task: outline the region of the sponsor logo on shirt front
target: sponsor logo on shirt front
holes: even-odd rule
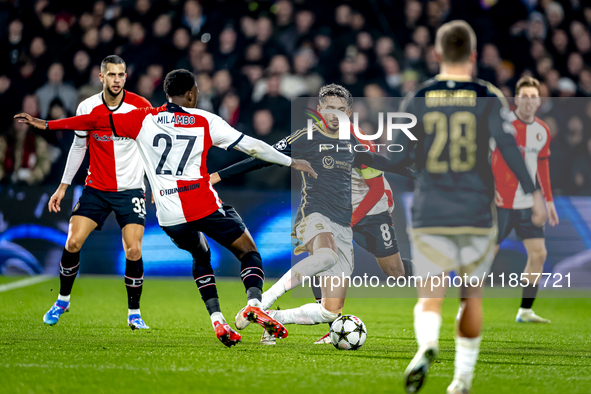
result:
[[[198,183],[194,183],[196,184],[186,185],[186,186],[160,190],[160,195],[163,196],[186,192],[200,188],[200,184]]]
[[[96,140],[100,142],[120,141],[126,140],[130,140],[129,138],[125,137],[118,137],[111,134],[112,135],[100,135],[96,133],[92,133],[92,137]]]

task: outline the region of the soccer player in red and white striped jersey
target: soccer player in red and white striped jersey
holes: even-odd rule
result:
[[[502,157],[499,151],[494,149],[492,159],[492,167],[495,180],[495,199],[498,210],[498,227],[497,250],[501,241],[507,237],[513,229],[526,248],[528,261],[521,277],[529,283],[523,283],[523,295],[521,305],[516,317],[516,322],[550,323],[550,320],[544,319],[536,315],[531,308],[537,293],[537,279],[542,272],[547,253],[545,245],[543,228],[533,225],[531,221],[531,209],[534,200],[531,194],[525,194],[521,185]],[[516,84],[516,110],[510,115],[515,132],[515,138],[524,158],[529,173],[533,181],[539,181],[546,203],[550,225],[554,226],[560,222],[553,201],[549,175],[550,131],[547,125],[534,115],[540,105],[540,96],[539,81],[531,77],[523,77]]]
[[[113,211],[122,230],[122,238],[126,259],[125,283],[128,297],[128,324],[133,329],[140,328],[145,329],[150,328],[142,321],[139,306],[143,282],[143,264],[141,252],[145,221],[145,201],[144,170],[136,143],[128,138],[106,138],[96,130],[76,131],[73,143],[69,153],[61,184],[48,203],[50,213],[61,211],[60,203],[79,168],[88,149],[90,156],[90,165],[83,192],[72,213],[67,239],[60,264],[60,291],[57,302],[44,317],[44,322],[51,325],[56,324],[63,312],[69,308],[71,290],[80,266],[80,249],[92,231],[101,229],[107,217]],[[106,115],[126,113],[137,108],[152,107],[145,98],[124,90],[126,79],[126,65],[122,57],[111,55],[102,60],[100,78],[103,83],[103,90],[81,102],[77,110],[77,115],[96,114]]]
[[[158,108],[142,108],[123,114],[96,115],[92,114],[48,122],[33,118],[26,114],[16,115],[24,122],[41,129],[97,130],[97,136],[103,139],[125,137],[136,140],[155,199],[160,225],[178,247],[188,251],[193,255],[193,276],[209,313],[217,338],[228,347],[241,341],[241,336],[229,327],[220,309],[209,248],[204,233],[234,253],[242,265],[241,275],[248,299],[248,319],[264,327],[270,334],[280,338],[287,336],[287,332],[283,326],[260,309],[264,273],[261,259],[253,240],[240,217],[232,207],[222,203],[210,181],[206,166],[207,154],[212,145],[228,150],[234,148],[257,158],[305,172],[314,177],[318,176],[308,162],[291,158],[281,153],[259,140],[246,136],[234,129],[218,116],[195,108],[198,92],[194,75],[186,70],[174,70],[165,77],[164,88],[169,102]]]

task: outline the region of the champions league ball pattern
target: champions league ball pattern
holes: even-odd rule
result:
[[[331,343],[338,349],[343,350],[357,350],[364,344],[367,336],[367,332],[365,324],[357,317],[353,315],[343,315],[335,320],[331,325],[330,334]]]

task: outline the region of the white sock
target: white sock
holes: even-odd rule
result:
[[[311,304],[306,304],[298,308],[283,310],[277,310],[274,314],[274,318],[283,324],[313,325],[323,323],[332,323],[339,315],[338,313],[334,313],[327,310],[321,305],[316,303],[309,303]]]
[[[473,375],[479,352],[479,347],[481,340],[480,336],[476,338],[472,338],[456,337],[455,341],[454,380],[459,379],[466,383],[470,389],[472,383]]]
[[[128,316],[130,316],[136,314],[140,315],[141,313],[140,314],[140,309],[128,309]]]
[[[210,315],[210,318],[213,326],[215,327],[215,322],[219,322],[222,324],[226,324],[226,321],[222,313],[220,312],[215,312]]]
[[[428,311],[422,311],[422,306],[418,303],[414,309],[414,326],[415,334],[419,348],[425,346],[438,346],[439,334],[442,321],[442,317],[439,313]]]
[[[263,293],[262,298],[261,305],[261,309],[266,310],[270,308],[278,298],[280,298],[286,292],[285,285],[286,282],[290,281],[292,275],[290,270],[283,275],[271,288]]]
[[[70,302],[70,295],[65,296],[60,294],[58,296],[58,300],[68,302]]]
[[[249,301],[248,299],[247,305],[255,307],[260,307],[262,302],[257,299],[250,299]]]
[[[310,255],[293,266],[291,270],[293,274],[299,282],[287,290],[295,287],[301,283],[303,276],[312,277],[319,273],[327,270],[334,266],[337,262],[338,258],[337,254],[331,248],[320,248],[315,251],[313,255]]]
[[[531,313],[532,311],[532,309],[530,308],[519,308],[518,313],[518,314]]]
[[[337,255],[331,248],[320,248],[311,255],[302,260],[295,265],[285,274],[268,290],[263,295],[261,308],[265,310],[271,307],[275,301],[288,291],[300,285],[302,281],[303,276],[311,277],[330,268],[336,264],[337,260]]]

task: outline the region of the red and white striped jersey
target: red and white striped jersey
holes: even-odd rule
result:
[[[532,123],[528,124],[518,119],[513,111],[509,116],[515,131],[515,137],[519,148],[522,153],[527,169],[535,184],[537,177],[546,201],[552,201],[552,196],[550,184],[548,158],[550,154],[550,132],[548,127],[543,121],[536,117]],[[495,200],[498,207],[510,209],[524,209],[533,207],[533,198],[531,194],[525,194],[521,185],[514,174],[509,168],[498,149],[493,144],[492,169],[495,180]]]
[[[228,150],[237,145],[244,135],[233,128],[217,115],[202,110],[186,108],[170,103],[158,108],[145,108],[125,114],[114,114],[110,116],[111,130],[105,130],[102,135],[109,136],[112,131],[115,136],[130,138],[136,140],[155,199],[160,226],[172,226],[200,219],[214,212],[222,206],[222,202],[210,182],[206,164],[208,152],[212,145]]]
[[[75,131],[77,137],[88,138],[87,142],[90,152],[90,164],[85,185],[103,191],[118,191],[145,188],[143,179],[144,175],[144,168],[137,145],[132,139],[124,137],[106,138],[103,132],[96,131]],[[109,108],[104,101],[102,92],[94,95],[81,102],[78,107],[76,115],[84,115],[88,114],[105,115],[112,113],[118,114],[127,113],[137,108],[151,107],[149,101],[139,95],[123,90],[123,99],[117,108]]]
[[[391,213],[394,208],[393,196],[389,183],[386,179],[383,172],[363,165],[361,169],[355,167],[352,171],[352,202],[353,212],[351,224],[352,227],[367,215],[376,215],[387,211]],[[368,150],[375,153],[376,151],[373,141],[357,139],[352,129],[351,134],[356,138],[357,142],[366,146]],[[363,130],[359,129],[360,134],[364,134]],[[353,125],[351,123],[351,130]]]

